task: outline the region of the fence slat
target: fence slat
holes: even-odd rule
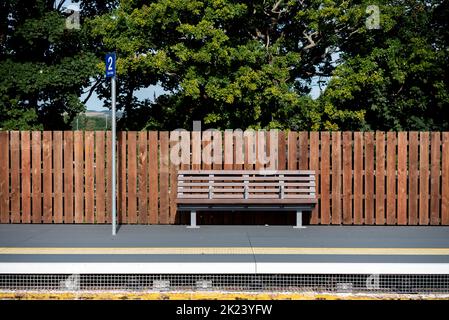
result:
[[[160,213],[159,218],[161,224],[169,224],[169,170],[170,166],[169,159],[169,135],[167,131],[162,131],[158,134],[160,134],[160,189]],[[196,133],[201,134],[198,130]]]
[[[411,225],[417,225],[418,223],[418,167],[419,162],[418,157],[418,132],[409,132],[409,166],[408,170],[409,174],[409,182],[408,195],[409,199],[408,224]]]
[[[316,176],[316,194],[318,200],[319,198],[320,177],[319,158],[319,148],[320,144],[319,137],[319,132],[314,131],[310,133],[310,151],[309,166],[310,170],[315,170]],[[319,217],[320,205],[319,200],[318,202],[312,211],[311,215],[310,224],[319,224]]]
[[[159,219],[158,214],[158,170],[159,172],[158,163],[158,131],[150,131],[148,145],[149,143],[149,224],[157,224]]]
[[[42,158],[43,166],[43,223],[52,223],[52,195],[53,191],[52,180],[52,131],[43,131],[42,150],[43,154]]]
[[[128,172],[128,190],[127,194],[128,200],[127,208],[128,216],[128,223],[133,224],[137,223],[137,160],[137,156],[136,131],[128,131],[128,137],[127,146],[128,150],[127,154],[128,160],[127,166]],[[154,142],[157,148],[157,140]]]
[[[95,211],[96,223],[105,223],[105,165],[105,131],[96,131],[95,134],[95,197],[96,195],[95,203],[96,213]]]
[[[94,135],[93,131],[86,131],[85,134],[85,196],[85,223],[94,223],[94,161]]]
[[[106,181],[106,191],[105,189],[106,197],[105,219],[106,223],[112,223],[112,211],[111,213],[112,207],[112,131],[106,131],[106,144],[105,161],[106,167],[105,171]],[[116,146],[113,147],[116,148]],[[117,191],[117,185],[116,186]]]
[[[298,144],[298,140],[297,142],[298,137],[298,133],[296,132],[291,131],[289,132],[288,133],[288,170],[297,170],[298,168],[298,150],[297,152]]]
[[[365,197],[365,207],[364,224],[369,225],[373,225],[375,220],[374,199],[375,190],[374,183],[374,132],[365,132],[364,135],[365,149],[364,160],[364,164],[365,176],[364,174],[365,182],[365,187],[364,191]]]
[[[9,187],[9,132],[5,131],[0,131],[0,223],[9,223]]]
[[[170,210],[169,223],[171,224],[175,223],[177,215],[176,196],[177,198],[177,171],[179,166],[177,164],[176,159],[172,158],[177,154],[172,154],[172,150],[177,143],[179,146],[179,133],[175,131],[170,132],[169,141],[170,151],[169,156],[170,156],[169,160],[170,166],[170,191],[169,198]],[[210,134],[210,130],[208,133]],[[151,158],[151,152],[150,155]]]
[[[387,188],[386,192],[387,198],[387,224],[392,225],[396,224],[396,168],[396,157],[397,155],[396,150],[397,140],[396,136],[396,132],[387,132]]]
[[[407,132],[398,132],[398,162],[397,177],[398,181],[397,186],[397,221],[398,225],[407,225]]]
[[[53,171],[54,169],[53,180],[54,195],[53,206],[53,215],[54,223],[63,223],[63,160],[63,155],[62,153],[63,149],[62,131],[53,131]]]
[[[41,184],[42,180],[41,173],[42,166],[41,159],[42,146],[41,145],[41,131],[33,131],[32,134],[32,223],[42,223],[42,191]]]
[[[119,209],[118,216],[118,221],[121,223],[127,223],[127,132],[122,130],[119,134],[119,174],[118,172],[119,178],[119,201],[118,205]]]
[[[349,225],[353,223],[352,202],[352,197],[354,194],[352,187],[353,180],[352,155],[353,150],[352,147],[352,132],[345,131],[342,135],[343,135],[343,194],[343,208],[342,206],[343,214],[343,224]]]
[[[440,208],[439,204],[440,200],[440,154],[441,143],[440,132],[432,132],[431,135],[431,182],[430,205],[430,225],[440,225]]]
[[[21,223],[31,223],[31,159],[30,154],[31,150],[30,137],[30,131],[22,131],[21,134],[21,190],[22,210]]]
[[[363,172],[362,174],[363,168],[363,132],[355,132],[354,135],[354,202],[353,206],[354,214],[354,224],[359,225],[363,224]]]
[[[302,170],[307,170],[308,168],[309,153],[308,144],[308,132],[302,131],[303,132],[299,132],[298,136],[299,144],[299,169]]]
[[[192,142],[191,140],[192,146],[192,169],[195,170],[200,170],[201,168],[201,131],[192,131]]]
[[[138,134],[138,181],[139,185],[138,187],[139,191],[138,198],[138,213],[139,211],[138,219],[139,224],[148,224],[148,180],[147,182],[148,174],[148,153],[147,149],[148,135],[147,131],[140,131]]]
[[[442,158],[442,222],[441,220],[442,225],[449,225],[449,132],[444,132],[443,135]]]
[[[384,225],[386,221],[385,208],[385,132],[376,132],[376,194],[376,198],[375,205],[376,209],[375,211],[376,215],[375,220],[376,225]]]
[[[73,188],[73,184],[74,174],[73,169],[74,159],[73,161],[74,153],[74,135],[73,131],[64,131],[64,141],[63,145],[64,161],[64,223],[74,223],[74,209]]]
[[[420,188],[419,195],[419,225],[429,225],[429,151],[430,141],[428,132],[420,132],[420,164],[419,173],[420,171],[419,184]]]
[[[341,224],[341,200],[342,202],[341,191],[342,187],[341,185],[342,181],[341,172],[342,171],[341,166],[341,132],[332,132],[332,224]]]
[[[21,197],[20,188],[20,131],[10,131],[10,145],[9,147],[11,155],[11,178],[11,195],[10,199],[11,203],[11,215],[10,217],[11,223],[20,223],[21,220],[20,215],[20,195]]]
[[[321,210],[321,224],[330,224],[330,157],[330,136],[329,132],[321,132],[321,152],[320,171],[321,179],[319,192],[321,200],[320,202]]]
[[[74,131],[74,168],[75,188],[75,192],[74,196],[75,200],[74,203],[75,207],[74,212],[75,223],[83,223],[84,221],[84,169],[84,152],[83,131]]]
[[[244,159],[244,148],[243,150],[244,144],[243,131],[241,130],[235,130],[233,133],[233,139],[232,137],[233,145],[233,164],[234,162],[233,169],[236,170],[241,170],[243,169]],[[244,220],[244,215],[240,214],[235,214],[235,216],[234,223],[238,225],[242,225]]]

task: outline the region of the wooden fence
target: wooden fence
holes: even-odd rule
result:
[[[118,157],[118,215],[120,223],[137,224],[165,224],[184,223],[189,217],[176,211],[176,169],[311,169],[317,172],[317,193],[319,204],[310,216],[309,224],[337,225],[449,225],[449,132],[279,132],[274,136],[272,131],[246,135],[240,131],[166,132],[147,131],[118,133],[117,153]],[[73,131],[2,131],[0,135],[0,223],[111,223],[111,132]],[[284,224],[293,223],[293,215],[278,213],[267,214],[233,213],[227,214],[215,213],[199,217],[200,223],[227,224]],[[259,161],[261,150],[267,154],[267,159]]]

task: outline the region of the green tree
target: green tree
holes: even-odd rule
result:
[[[91,42],[89,38],[90,33],[85,20],[98,13],[103,13],[111,8],[105,4],[115,1],[103,1],[91,2],[88,8],[80,14],[80,28],[69,24],[69,29],[66,23],[68,16],[72,13],[64,13],[65,0],[55,1],[37,0],[33,1],[15,0],[2,1],[0,9],[1,14],[0,31],[0,129],[63,129],[70,128],[70,124],[75,115],[85,110],[85,106],[79,99],[84,90],[90,87],[93,78],[97,83],[102,80],[98,75],[97,67],[98,59],[95,54],[98,45]]]
[[[321,105],[337,111],[355,111],[364,113],[364,120],[359,122],[343,118],[336,121],[338,127],[346,129],[397,130],[449,130],[449,79],[448,75],[449,55],[448,41],[449,25],[449,2],[442,0],[408,0],[406,1],[383,1],[380,5],[380,30],[363,30],[349,42],[341,44],[342,54],[342,63],[338,66],[326,91],[320,100]]]
[[[365,15],[360,7],[354,7],[352,1],[285,1],[273,0],[248,2],[229,0],[162,0],[148,1],[122,0],[118,9],[111,13],[98,18],[94,22],[94,32],[103,42],[106,48],[118,51],[119,106],[124,109],[123,127],[129,128],[140,123],[133,120],[128,122],[135,110],[139,115],[139,119],[146,118],[147,127],[161,127],[167,129],[179,127],[189,128],[192,120],[202,120],[208,126],[220,128],[231,127],[293,127],[297,129],[318,129],[323,127],[321,106],[309,97],[313,77],[319,76],[331,76],[333,70],[332,55],[338,48],[339,40],[347,41],[360,26],[360,17]],[[170,93],[160,97],[153,103],[135,101],[134,96],[135,90],[160,83]],[[358,120],[363,114],[348,110],[340,113],[340,117]],[[108,87],[104,85],[99,91],[101,97],[108,98]]]

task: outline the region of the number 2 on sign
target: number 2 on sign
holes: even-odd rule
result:
[[[108,71],[112,71],[113,69],[113,60],[112,56],[109,56],[108,59]]]

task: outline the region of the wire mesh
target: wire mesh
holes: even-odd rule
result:
[[[179,291],[212,291],[235,292],[302,292],[325,293],[382,293],[405,294],[449,294],[449,275],[426,275],[361,274],[225,274],[221,275],[215,274],[0,274],[0,291],[121,291],[144,292]]]

